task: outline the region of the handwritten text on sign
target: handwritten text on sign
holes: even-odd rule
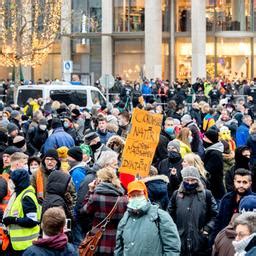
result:
[[[127,138],[122,158],[123,159],[122,164],[120,168],[120,172],[127,173],[137,176],[138,175],[142,177],[147,176],[155,153],[156,148],[158,144],[162,121],[162,115],[156,114],[151,113],[145,110],[135,109],[133,113],[132,120],[132,127],[130,132]]]

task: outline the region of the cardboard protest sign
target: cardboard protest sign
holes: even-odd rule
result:
[[[155,152],[157,145],[158,145],[162,122],[162,115],[158,114],[154,114],[144,110],[139,109],[135,109],[133,113],[132,120],[132,127],[127,137],[125,146],[122,157],[122,164],[119,170],[122,173],[127,173],[136,176],[144,177],[148,175],[150,168]]]

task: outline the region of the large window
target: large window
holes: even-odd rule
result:
[[[140,39],[134,39],[130,40],[116,40],[114,43],[115,65],[114,63],[115,69],[115,73],[116,75],[120,75],[123,79],[132,80],[137,80],[143,74],[144,56],[144,41]]]
[[[191,31],[191,0],[176,0],[176,31],[179,32],[184,32]]]
[[[163,0],[162,3],[162,31],[167,32],[171,31],[170,30],[170,0]]]
[[[252,1],[250,0],[216,0],[216,30],[223,31],[252,31],[253,26],[252,17]]]
[[[242,39],[234,38],[217,38],[217,76],[224,76],[230,79],[234,79],[251,78],[251,38],[240,38]]]
[[[114,0],[114,31],[117,32],[133,32],[144,31],[144,23],[145,19],[144,14],[144,0]]]

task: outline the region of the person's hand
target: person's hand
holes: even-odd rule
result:
[[[95,189],[98,183],[97,184],[97,179],[95,179],[95,180],[88,184],[89,190],[91,192],[93,192]]]
[[[17,222],[17,218],[15,217],[10,216],[3,219],[3,221],[4,225],[7,226],[11,224],[15,224]]]
[[[176,175],[177,173],[177,169],[175,168],[171,168],[170,171],[171,176],[172,175]]]

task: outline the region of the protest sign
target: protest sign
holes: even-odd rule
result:
[[[162,122],[162,115],[158,114],[151,113],[147,111],[139,109],[135,109],[132,116],[132,127],[127,137],[125,146],[122,157],[122,164],[119,170],[122,173],[127,173],[136,176],[144,177],[148,175],[150,168],[155,152],[156,148],[158,144],[160,134]]]

